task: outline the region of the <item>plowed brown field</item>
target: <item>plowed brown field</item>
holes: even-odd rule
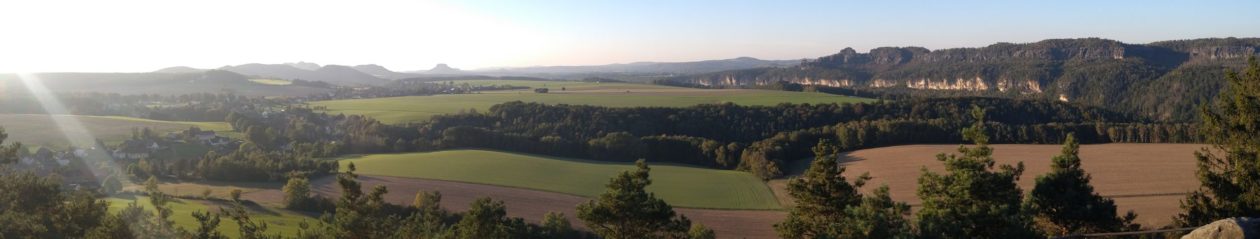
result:
[[[1080,155],[1084,169],[1092,175],[1092,184],[1101,195],[1111,197],[1116,201],[1121,212],[1133,210],[1139,215],[1137,222],[1149,227],[1159,227],[1171,222],[1171,217],[1180,212],[1179,203],[1186,193],[1195,189],[1200,185],[1195,176],[1195,151],[1206,146],[1195,144],[1099,144],[1081,146]],[[935,158],[935,154],[956,152],[958,145],[908,145],[860,150],[846,153],[842,164],[847,167],[846,176],[851,179],[867,171],[873,178],[865,189],[869,191],[881,185],[888,185],[894,200],[903,201],[915,206],[920,202],[916,194],[921,168],[926,167],[935,172],[942,172],[945,167]],[[1032,187],[1036,177],[1048,171],[1051,157],[1060,153],[1061,145],[993,145],[995,158],[999,164],[1014,164],[1022,161],[1027,168],[1018,184],[1027,191]],[[786,205],[791,205],[782,197],[785,180],[774,180],[770,184]]]

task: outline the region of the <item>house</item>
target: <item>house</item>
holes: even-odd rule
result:
[[[233,142],[230,138],[222,137],[216,137],[212,139],[205,142],[207,144],[213,146],[221,146],[229,144]]]
[[[151,151],[150,147],[157,144],[154,142],[149,142],[153,144],[146,144],[146,142],[139,140],[128,140],[119,145],[120,146],[111,153],[114,158],[125,159],[138,159],[148,157]]]
[[[156,142],[149,142],[148,146],[147,147],[150,151],[159,150],[161,150],[165,148],[166,147]]]
[[[71,152],[67,152],[56,155],[53,160],[59,166],[66,166],[70,164],[71,160],[71,159],[75,158],[73,153]]]
[[[203,142],[207,142],[216,138],[217,134],[213,131],[200,131],[195,134],[196,139]]]

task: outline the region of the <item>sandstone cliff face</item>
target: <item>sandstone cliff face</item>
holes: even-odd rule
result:
[[[919,47],[882,47],[861,53],[849,47],[835,54],[804,61],[795,66],[728,71],[675,77],[667,80],[679,83],[703,85],[713,87],[742,87],[773,84],[783,81],[807,85],[854,88],[898,94],[916,90],[953,91],[959,92],[926,92],[925,95],[977,95],[1003,97],[1019,95],[1102,106],[1146,115],[1155,119],[1187,121],[1197,117],[1194,108],[1204,100],[1215,96],[1223,85],[1224,69],[1237,69],[1244,66],[1248,57],[1260,56],[1260,38],[1224,38],[1169,41],[1146,44],[1130,44],[1104,39],[1056,39],[1024,44],[999,43],[984,47],[931,50]]]
[[[1232,60],[1236,61],[1260,54],[1260,39],[1213,39],[1163,42],[1146,45],[1127,44],[1111,40],[1091,38],[1087,39],[1057,39],[1025,44],[1000,43],[980,48],[958,48],[932,51],[922,47],[881,47],[862,54],[851,48],[846,48],[838,53],[806,61],[795,67],[752,72],[746,71],[719,72],[701,76],[691,76],[672,79],[679,82],[708,86],[740,86],[763,85],[783,81],[801,84],[838,87],[875,88],[906,87],[912,89],[1015,92],[1027,94],[1041,93],[1051,90],[1045,87],[1056,79],[1054,73],[1064,71],[1064,62],[1137,62],[1161,69],[1170,69],[1187,62]],[[1047,65],[1041,74],[1030,74],[1022,63]],[[825,70],[841,70],[860,73],[839,76],[821,72]]]

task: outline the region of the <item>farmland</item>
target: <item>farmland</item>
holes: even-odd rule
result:
[[[90,145],[91,140],[100,139],[108,143],[122,140],[131,136],[133,129],[146,127],[158,132],[166,132],[184,130],[194,126],[199,127],[204,130],[222,131],[232,131],[231,127],[226,122],[186,122],[153,120],[127,117],[108,116],[53,115],[31,114],[0,114],[0,124],[10,136],[6,142],[21,142],[26,145],[47,146],[69,146],[71,141],[65,135],[87,135],[87,141]],[[81,128],[73,126],[59,126],[57,122],[76,122],[82,126]]]
[[[1185,194],[1197,188],[1199,184],[1195,177],[1195,160],[1193,151],[1205,146],[1194,144],[1101,144],[1099,145],[1081,145],[1080,155],[1084,169],[1092,175],[1092,184],[1099,194],[1115,199],[1121,213],[1132,209],[1139,215],[1137,222],[1149,226],[1160,226],[1169,223],[1172,216],[1181,211],[1178,204]],[[958,145],[909,145],[852,151],[845,154],[842,165],[847,167],[846,176],[851,178],[868,171],[873,178],[865,189],[870,190],[881,185],[889,185],[892,199],[916,206],[920,201],[916,195],[917,181],[923,167],[936,172],[943,172],[943,165],[936,160],[935,154],[956,152]],[[1022,161],[1027,168],[1018,184],[1026,193],[1032,186],[1036,177],[1048,171],[1051,157],[1059,153],[1060,145],[994,145],[994,158],[1001,164],[1013,164]],[[785,180],[775,180],[770,183],[782,200],[786,200],[784,190]]]
[[[445,180],[505,186],[556,192],[581,196],[594,196],[604,192],[608,179],[621,172],[634,169],[632,163],[612,163],[479,150],[451,150],[424,153],[390,154],[369,155],[343,160],[343,167],[353,161],[360,174]],[[658,164],[650,165],[653,184],[647,188],[673,205],[681,207],[727,209],[777,209],[781,208],[765,184],[751,174],[744,172]]]
[[[483,112],[496,104],[512,101],[537,102],[551,104],[578,104],[617,107],[682,107],[703,104],[732,103],[742,105],[773,105],[783,103],[834,103],[871,101],[867,99],[819,93],[739,89],[697,89],[644,84],[505,80],[486,80],[482,81],[455,81],[454,84],[487,85],[508,85],[550,89],[550,93],[542,94],[527,90],[487,91],[474,94],[465,94],[357,99],[311,102],[309,105],[327,107],[328,113],[369,116],[387,123],[401,123],[423,121],[435,115],[455,113],[472,109]]]

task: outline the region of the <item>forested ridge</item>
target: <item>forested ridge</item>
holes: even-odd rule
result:
[[[1083,103],[1141,115],[1164,121],[1192,121],[1199,115],[1192,110],[1198,105],[1213,98],[1224,84],[1224,70],[1243,68],[1247,57],[1260,53],[1260,38],[1219,38],[1165,41],[1146,44],[1130,44],[1105,39],[1087,38],[1083,39],[1055,39],[1023,44],[999,43],[984,47],[931,50],[920,47],[881,47],[862,54],[848,47],[836,54],[805,60],[793,67],[747,69],[673,77],[661,79],[657,83],[703,87],[750,87],[786,82],[824,87],[835,87],[891,94],[935,97],[962,95],[1049,99]]]

